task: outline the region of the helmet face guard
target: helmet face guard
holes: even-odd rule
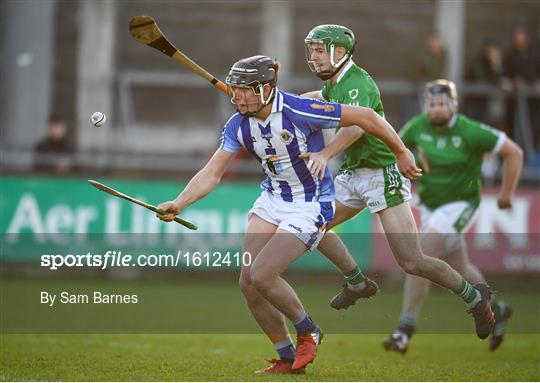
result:
[[[226,79],[226,83],[230,88],[233,95],[230,100],[235,106],[235,88],[242,88],[251,89],[255,95],[259,96],[260,105],[256,111],[242,113],[238,110],[242,114],[248,116],[254,116],[265,106],[272,102],[275,95],[275,89],[277,81],[277,72],[279,68],[279,64],[269,57],[259,55],[240,60],[233,65]],[[264,97],[264,84],[270,84],[271,90],[267,98]]]
[[[309,41],[305,41],[305,52],[308,65],[311,71],[323,80],[330,79],[345,63],[351,56],[351,55],[347,53],[336,63],[334,60],[334,55],[336,46],[333,44],[327,44],[320,40],[313,40]],[[329,53],[329,62],[332,69],[322,70],[321,71],[316,62],[311,59],[313,56],[313,50],[312,43],[319,43],[324,45],[325,52]],[[325,62],[318,62],[318,64],[325,64]],[[329,49],[327,48],[329,45]]]
[[[337,25],[321,25],[312,29],[304,40],[306,59],[310,70],[323,80],[327,80],[334,76],[345,64],[352,56],[355,45],[355,37],[351,30],[343,26]],[[322,70],[317,67],[326,62],[316,62],[312,60],[314,48],[312,44],[323,44],[325,52],[329,54],[330,69]],[[345,49],[345,53],[341,59],[336,63],[334,59],[336,47],[341,47]]]
[[[436,126],[442,126],[447,125],[457,111],[458,109],[458,98],[455,84],[451,81],[441,79],[427,83],[424,90],[423,99],[424,111],[428,116],[430,123]]]

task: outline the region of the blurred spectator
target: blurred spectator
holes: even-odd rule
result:
[[[505,72],[511,80],[515,90],[520,91],[523,86],[534,86],[538,79],[537,68],[537,62],[534,50],[530,42],[529,36],[526,30],[521,26],[514,29],[511,47],[505,57]],[[528,109],[529,113],[524,115],[518,115],[519,119],[515,119],[518,111],[515,98],[508,104],[508,123],[513,125],[520,119],[529,118],[532,131],[532,140],[538,141],[538,130],[537,126],[540,115],[538,112],[539,102],[538,98],[529,98],[526,106]],[[514,126],[514,130],[521,127]]]
[[[535,54],[530,43],[529,36],[526,30],[522,27],[518,27],[513,31],[512,41],[512,45],[505,58],[505,70],[507,74],[513,82],[516,87],[524,85],[533,85],[537,79]]]
[[[420,57],[420,59],[416,65],[413,77],[415,81],[424,82],[446,77],[447,57],[444,45],[439,35],[435,31],[428,36],[426,40],[425,51]]]
[[[492,38],[488,38],[483,42],[482,50],[477,60],[473,65],[472,72],[472,78],[474,81],[496,85],[509,90],[509,80],[504,71],[504,66],[502,49],[496,40]]]
[[[492,85],[500,88],[501,92],[491,92],[487,95],[471,96],[467,97],[467,104],[471,117],[481,120],[501,130],[508,131],[505,121],[506,106],[504,100],[503,90],[508,92],[513,88],[510,79],[505,75],[502,49],[496,40],[492,38],[488,38],[484,42],[480,53],[472,65],[468,79],[474,82]]]
[[[59,174],[64,174],[68,172],[72,169],[72,156],[73,150],[67,138],[67,125],[65,119],[58,115],[53,115],[49,118],[47,136],[39,142],[37,144],[34,149],[35,156],[34,161],[34,170],[42,172],[49,172]]]
[[[425,83],[427,82],[446,77],[447,61],[447,56],[442,39],[436,32],[432,32],[426,39],[422,54],[417,57],[417,60],[412,68],[411,75],[411,80],[417,83],[417,87],[409,97],[405,97],[404,102],[402,106],[403,110],[401,120],[406,121],[422,111],[418,108],[421,103],[417,102],[421,97]]]

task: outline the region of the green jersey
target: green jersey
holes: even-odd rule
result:
[[[348,62],[334,84],[328,79],[322,91],[322,95],[325,100],[338,103],[365,107],[373,109],[384,118],[384,111],[378,88],[371,76],[364,70],[351,61]],[[383,168],[396,162],[396,158],[387,146],[379,139],[367,133],[345,150],[345,158],[340,168],[341,171],[359,168]]]
[[[426,114],[421,114],[410,120],[399,134],[406,146],[412,149],[416,149],[421,163],[424,168],[424,173],[419,182],[418,191],[421,202],[428,208],[432,210],[445,204],[456,201],[466,201],[477,207],[480,201],[481,167],[484,153],[498,150],[504,141],[505,134],[479,122],[470,119],[460,114],[456,115],[448,128],[437,128],[431,125]]]

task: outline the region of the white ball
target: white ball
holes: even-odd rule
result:
[[[106,121],[106,117],[104,113],[100,112],[94,112],[91,117],[91,123],[96,127],[100,127],[104,125]]]

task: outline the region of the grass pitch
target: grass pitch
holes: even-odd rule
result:
[[[433,290],[422,314],[421,329],[429,329],[433,322],[450,322],[463,323],[469,330],[458,333],[416,334],[406,355],[385,352],[380,343],[395,327],[400,307],[401,293],[399,289],[383,289],[376,299],[358,304],[346,312],[336,313],[327,306],[328,299],[336,290],[336,286],[319,285],[303,289],[299,286],[300,295],[323,328],[331,328],[332,322],[349,322],[364,330],[365,334],[328,331],[314,364],[309,366],[306,376],[257,376],[254,371],[268,366],[265,360],[275,357],[273,348],[262,334],[254,333],[203,334],[2,334],[0,338],[0,379],[14,381],[277,381],[534,381],[540,380],[540,340],[538,317],[540,304],[537,290],[505,291],[504,298],[513,304],[514,312],[505,341],[499,350],[489,353],[487,341],[478,341],[472,329],[472,318],[465,315],[462,303],[450,294],[437,288]],[[210,321],[221,321],[223,313],[238,312],[239,319],[249,315],[235,284],[220,285],[197,282],[182,283],[160,282],[159,289],[161,296],[167,292],[176,297],[186,294],[198,294],[197,300],[179,303],[170,315],[186,316],[203,307],[210,307]],[[5,291],[19,290],[21,303],[25,292],[43,286],[42,281],[27,281],[2,282],[4,297],[15,299]],[[90,283],[94,288],[119,290],[115,282],[99,281],[76,281],[62,286],[74,290]],[[133,282],[128,288],[141,294],[156,288],[154,283]],[[218,290],[220,295],[214,300],[211,292]],[[384,329],[376,333],[366,331],[366,327],[373,330]]]
[[[263,335],[161,335],[69,335],[65,334],[43,335],[6,335],[2,337],[1,380],[47,381],[208,381],[385,381],[536,381],[540,380],[539,361],[539,334],[510,334],[500,349],[493,353],[487,352],[487,344],[467,334],[417,335],[407,356],[386,352],[380,346],[384,335],[328,335],[321,347],[315,363],[309,367],[306,376],[260,376],[253,372],[266,366],[264,359],[273,357],[273,351]]]

